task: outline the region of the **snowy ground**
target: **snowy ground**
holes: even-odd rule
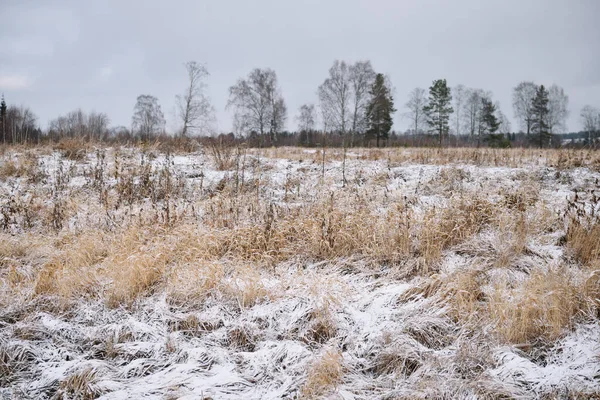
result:
[[[560,317],[533,313],[527,329],[540,323],[540,339],[518,343],[507,335],[491,305],[498,287],[517,289],[535,275],[564,270],[566,280],[587,289],[599,264],[579,265],[563,242],[565,228],[562,215],[575,192],[583,199],[599,186],[600,173],[590,167],[557,168],[536,158],[525,159],[518,167],[464,162],[446,165],[370,159],[360,152],[349,152],[343,184],[340,154],[326,162],[324,176],[319,152],[299,149],[246,153],[224,171],[216,171],[214,159],[202,152],[170,156],[169,179],[184,188],[175,196],[118,204],[119,162],[141,166],[139,149],[107,149],[101,180],[93,177],[100,153],[90,152],[83,160],[67,160],[54,151],[39,152],[35,162],[46,175],[37,182],[17,174],[0,177],[0,199],[4,229],[0,249],[0,389],[0,398],[205,399],[246,399],[319,398],[345,399],[460,398],[583,398],[600,394],[600,327],[592,309],[582,305],[556,334],[544,325]],[[253,256],[241,255],[236,247],[216,257],[204,255],[203,239],[194,240],[194,248],[183,262],[176,243],[198,233],[236,235],[239,227],[262,226],[310,205],[327,204],[329,197],[342,210],[359,210],[363,203],[372,219],[384,221],[390,211],[401,205],[418,220],[461,199],[481,198],[492,204],[493,216],[506,215],[508,228],[492,223],[444,247],[441,256],[423,266],[423,248],[408,256],[385,257],[341,235],[335,240],[348,240],[348,247],[328,249],[327,258],[310,249],[308,237],[292,254],[272,248]],[[158,269],[157,275],[129,301],[112,302],[120,279],[136,279],[121,273],[137,262],[108,248],[97,258],[90,256],[106,235],[119,241],[121,229],[163,223],[177,219],[152,239],[137,237],[135,257],[167,257]],[[530,228],[517,252],[508,200],[515,198]],[[217,280],[198,300],[196,286],[208,279],[208,262],[220,265]],[[165,167],[165,155],[156,151],[148,157],[156,183]],[[479,297],[460,286],[469,273],[477,274]],[[18,164],[30,156],[9,150],[0,161],[0,168],[11,160]],[[77,238],[97,234],[89,249],[79,250]],[[61,226],[53,227],[57,203],[64,207]],[[49,278],[42,274],[60,259],[65,264]],[[233,193],[242,180],[249,187],[244,194]],[[470,300],[466,305],[457,300],[464,292]],[[16,203],[24,205],[21,211],[7,211]],[[536,293],[532,301],[552,301]],[[109,199],[103,206],[101,192],[105,190]],[[140,185],[141,173],[135,176],[132,185]],[[254,209],[261,209],[261,219],[254,219]],[[25,207],[41,215],[26,216]],[[578,301],[589,302],[597,291]],[[153,246],[173,242],[160,251]],[[240,212],[238,223],[228,219]],[[296,243],[294,239],[281,239],[281,243]],[[193,275],[176,277],[180,270]]]

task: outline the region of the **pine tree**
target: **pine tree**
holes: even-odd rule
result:
[[[482,103],[479,134],[478,145],[479,147],[481,135],[485,135],[484,140],[489,142],[491,147],[506,147],[503,134],[496,134],[496,132],[500,126],[498,119],[495,114],[496,110],[496,106],[492,102],[492,101],[486,98],[482,98]]]
[[[427,117],[427,122],[430,128],[430,132],[439,136],[440,148],[443,143],[443,138],[449,134],[449,122],[450,114],[454,111],[451,105],[452,98],[450,88],[448,87],[445,79],[438,79],[440,80],[435,80],[429,90],[429,101],[428,106],[424,107],[424,111]]]
[[[2,142],[6,144],[6,128],[7,110],[7,106],[3,95],[2,94],[2,98],[0,104],[0,133],[2,137]]]
[[[367,107],[367,116],[368,128],[366,132],[367,138],[376,138],[377,144],[378,148],[380,140],[388,139],[391,128],[393,124],[392,115],[396,110],[394,107],[393,98],[390,92],[390,88],[386,85],[384,75],[380,73],[376,77],[373,85],[370,91],[371,98]]]
[[[547,143],[550,137],[548,122],[549,110],[548,106],[549,100],[549,94],[544,85],[540,85],[537,89],[532,103],[533,113],[533,120],[532,129],[538,136],[540,149],[546,143]]]

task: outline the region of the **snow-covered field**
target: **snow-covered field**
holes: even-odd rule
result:
[[[520,150],[383,150],[349,149],[345,163],[339,150],[327,150],[324,165],[320,149],[230,150],[167,155],[157,149],[101,148],[70,160],[54,149],[29,150],[5,149],[0,161],[0,398],[207,399],[258,399],[305,398],[364,399],[593,398],[600,395],[600,225],[595,214],[600,176],[596,153]]]

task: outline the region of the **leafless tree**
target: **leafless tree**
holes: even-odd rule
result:
[[[138,134],[142,140],[148,140],[157,134],[164,133],[165,121],[163,113],[156,97],[149,95],[140,95],[137,99],[132,120],[132,130]]]
[[[298,126],[299,130],[305,132],[309,132],[315,129],[317,120],[317,116],[316,111],[314,104],[305,104],[300,107],[300,113],[297,118]]]
[[[107,115],[103,113],[99,113],[92,111],[87,118],[87,125],[88,135],[90,139],[96,140],[100,140],[104,139],[108,132],[108,128],[110,121]]]
[[[37,139],[39,136],[39,129],[37,126],[37,116],[33,113],[29,107],[23,106],[8,106],[6,111],[5,132],[6,132],[4,140],[8,143],[27,143]]]
[[[563,133],[566,129],[566,120],[569,114],[568,105],[569,98],[564,92],[563,88],[553,84],[548,90],[548,119],[547,123],[550,133]]]
[[[207,86],[205,81],[209,74],[204,66],[194,61],[190,61],[185,64],[187,75],[187,85],[183,94],[176,96],[176,107],[179,120],[182,125],[181,132],[182,137],[186,137],[190,134],[204,134],[209,133],[211,124],[214,120],[214,109],[209,100],[205,92]]]
[[[583,127],[584,131],[588,133],[588,143],[592,144],[596,141],[600,132],[600,110],[596,108],[589,105],[585,105],[582,109],[580,114]]]
[[[352,98],[352,87],[349,68],[345,62],[336,60],[329,71],[329,77],[319,87],[318,92],[325,130],[336,131],[342,135],[345,135],[351,123],[351,114],[349,110]]]
[[[529,135],[533,126],[534,120],[533,100],[536,94],[537,89],[537,85],[532,82],[526,81],[519,83],[513,90],[513,104],[514,116],[519,122],[523,130]]]
[[[427,105],[428,101],[425,90],[421,88],[416,88],[411,91],[407,102],[404,107],[409,111],[403,113],[403,116],[411,121],[412,128],[414,134],[418,134],[422,130],[426,123],[426,115],[423,108]]]
[[[89,140],[101,140],[107,135],[108,131],[109,119],[107,115],[103,113],[99,113],[92,111],[89,115],[80,109],[68,112],[65,116],[61,116],[49,122],[49,135],[57,139],[67,137],[72,138],[77,137]]]
[[[482,100],[491,98],[491,94],[481,89],[465,88],[464,116],[466,128],[471,138],[473,138],[480,133],[481,121]]]
[[[313,145],[313,133],[316,127],[317,121],[317,113],[314,104],[305,104],[300,107],[299,114],[296,119],[298,124],[299,136],[299,143],[306,145]]]
[[[454,116],[455,134],[459,137],[461,133],[462,115],[462,111],[465,100],[466,94],[466,89],[464,85],[460,84],[452,89],[453,104],[453,108],[455,111]]]
[[[496,117],[498,121],[499,124],[498,133],[502,133],[507,134],[511,132],[511,124],[509,120],[503,112],[501,111],[500,102],[496,101],[494,105],[496,110]]]
[[[354,135],[364,133],[367,128],[366,109],[370,98],[369,91],[373,85],[375,78],[375,72],[372,67],[370,61],[359,61],[349,67],[349,79],[351,84],[353,99],[351,143],[354,143]]]
[[[256,69],[251,71],[246,79],[239,79],[236,84],[230,87],[227,108],[235,107],[234,124],[237,130],[244,133],[255,132],[263,136],[267,133],[271,134],[271,139],[275,141],[275,134],[281,131],[284,127],[287,116],[287,109],[278,84],[276,73],[270,69]]]

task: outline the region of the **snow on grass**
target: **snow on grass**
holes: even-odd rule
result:
[[[344,184],[340,155],[333,151],[323,174],[317,149],[285,149],[278,151],[249,151],[244,165],[220,172],[204,152],[168,156],[153,150],[107,148],[101,192],[94,185],[91,171],[99,161],[94,151],[82,160],[64,160],[59,152],[38,154],[37,159],[47,178],[33,183],[25,176],[0,177],[4,229],[0,251],[0,398],[52,398],[84,396],[106,399],[158,398],[273,399],[319,396],[350,399],[383,398],[481,398],[498,396],[532,398],[569,393],[597,395],[600,384],[600,328],[590,300],[595,294],[593,274],[598,264],[580,265],[565,244],[565,209],[575,190],[584,198],[600,177],[591,167],[557,168],[551,165],[555,152],[494,166],[492,162],[436,162],[437,154],[423,149],[423,163],[413,162],[420,157],[413,149],[378,154],[364,149],[348,151]],[[407,224],[406,237],[385,236],[398,244],[383,243],[380,238],[362,238],[394,250],[408,240],[408,250],[392,255],[381,254],[352,238],[365,225],[374,236],[388,233],[374,228],[390,217]],[[541,331],[536,339],[517,344],[506,336],[512,322],[528,311],[532,318],[522,318],[523,331]],[[133,174],[143,158],[151,163],[152,195],[137,194],[144,176]],[[109,302],[110,289],[119,283],[136,292],[130,303]],[[24,203],[42,217],[11,210],[15,196],[39,197],[42,203]],[[548,300],[570,300],[567,318],[545,305]],[[182,191],[164,195],[164,177],[185,182]],[[169,287],[178,271],[189,271],[189,288]],[[300,228],[316,224],[315,238],[287,238]],[[484,213],[481,227],[473,227],[461,204],[474,214]],[[564,274],[565,293],[543,280]],[[145,278],[117,273],[134,263]],[[133,177],[129,188],[115,170],[117,164]],[[91,244],[76,240],[87,231],[99,233]],[[365,217],[345,225],[344,210]],[[21,161],[23,154],[7,154],[0,162]],[[454,214],[466,218],[442,230]],[[57,217],[66,220],[58,229],[51,224]],[[525,295],[541,304],[522,304]],[[231,241],[222,249],[214,240]],[[301,214],[307,208],[323,215]],[[129,193],[134,201],[118,200]],[[442,212],[456,206],[455,214]],[[239,236],[245,228],[251,237]]]

